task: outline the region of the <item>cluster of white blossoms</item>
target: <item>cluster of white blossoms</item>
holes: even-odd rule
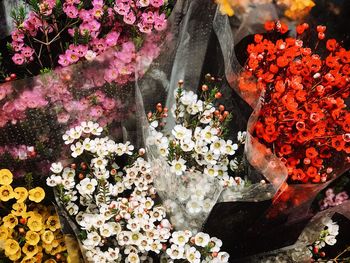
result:
[[[231,140],[224,140],[224,117],[228,117],[227,113],[219,116],[220,112],[216,109],[212,101],[198,99],[197,95],[191,91],[186,91],[181,88],[175,91],[176,103],[172,111],[176,124],[171,131],[171,135],[169,136],[160,131],[159,122],[156,118],[151,118],[150,133],[146,142],[149,146],[156,145],[159,156],[167,160],[170,166],[171,172],[177,175],[182,175],[187,171],[195,169],[210,177],[214,177],[220,179],[221,183],[226,186],[232,186],[236,184],[234,179],[228,175],[229,161],[228,157],[234,155],[238,149],[239,145],[245,143],[246,132],[239,132],[236,144]],[[231,167],[239,164],[233,161]],[[219,112],[219,114],[214,113]]]
[[[333,246],[336,242],[337,242],[336,237],[339,233],[339,226],[336,222],[332,221],[332,219],[328,217],[327,217],[322,220],[322,224],[325,226],[324,230],[321,231],[319,238],[314,244],[314,248],[316,245],[318,248],[319,249],[324,247],[327,245]]]
[[[202,232],[204,239],[199,236],[193,236],[188,230],[184,238],[187,242],[182,242],[182,232],[173,232],[173,226],[166,217],[166,211],[164,207],[156,204],[154,199],[156,191],[153,185],[153,177],[150,164],[137,154],[131,164],[122,168],[117,165],[116,158],[124,155],[132,157],[134,148],[129,142],[124,144],[115,142],[107,137],[98,138],[103,132],[97,123],[81,123],[83,124],[70,130],[63,137],[67,145],[71,144],[70,149],[76,162],[65,168],[61,163],[53,163],[51,167],[53,174],[47,180],[48,185],[57,189],[60,199],[79,228],[84,256],[90,262],[133,262],[153,262],[154,254],[162,254],[162,258],[172,262],[178,259],[184,259],[190,262],[227,262],[228,254],[220,251],[221,241],[210,237]],[[138,153],[143,154],[143,150]]]

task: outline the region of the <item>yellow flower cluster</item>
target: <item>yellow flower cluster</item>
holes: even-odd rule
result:
[[[234,0],[215,0],[215,2],[219,5],[220,11],[221,13],[225,15],[232,16],[234,15],[234,10],[233,8],[234,4]]]
[[[7,215],[0,219],[0,251],[3,250],[7,258],[14,262],[23,263],[32,263],[36,262],[55,263],[58,258],[61,262],[68,262],[64,256],[66,253],[65,239],[61,231],[60,221],[53,208],[38,204],[45,198],[45,191],[39,186],[28,191],[25,187],[16,187],[14,190],[11,185],[13,178],[12,172],[3,168],[0,172],[0,201],[7,202],[12,199],[16,199],[12,205],[12,209]],[[7,205],[5,206],[10,209],[11,206]]]
[[[281,5],[286,8],[285,12],[285,16],[293,20],[299,20],[306,16],[315,5],[315,3],[311,0],[278,0],[276,4]]]

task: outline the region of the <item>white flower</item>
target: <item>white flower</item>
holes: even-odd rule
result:
[[[202,111],[203,111],[203,101],[199,100],[196,102],[194,102],[187,107],[186,109],[189,114],[194,115]]]
[[[195,244],[198,246],[202,247],[206,247],[208,244],[210,240],[210,236],[208,234],[201,232],[200,232],[196,234],[194,238],[195,238]]]
[[[61,172],[63,169],[63,167],[61,163],[59,162],[57,163],[52,163],[50,169],[53,173],[57,174]]]
[[[91,134],[98,136],[100,136],[103,130],[103,128],[98,125],[100,124],[96,123],[93,123],[92,127],[91,128]]]
[[[70,135],[73,139],[79,139],[81,137],[82,133],[83,130],[81,126],[78,126],[76,127],[72,129],[71,128]]]
[[[184,173],[182,172],[185,172],[186,168],[186,164],[185,166],[186,161],[184,159],[180,158],[177,160],[173,160],[171,163],[170,171],[176,174],[176,175],[180,175]]]
[[[183,92],[181,97],[180,100],[182,104],[186,106],[196,102],[197,100],[197,96],[193,91],[185,92],[187,91]]]
[[[184,247],[176,245],[177,244],[172,244],[171,247],[166,250],[166,252],[170,257],[172,259],[182,259],[184,255]]]
[[[198,214],[202,209],[201,202],[197,201],[199,200],[194,200],[192,199],[186,204],[186,208],[187,208],[189,213],[192,214]]]
[[[190,237],[185,231],[176,231],[172,233],[172,238],[169,240],[173,243],[181,247],[184,247],[187,242],[189,241]]]
[[[76,187],[80,194],[83,195],[90,195],[94,192],[97,185],[97,180],[95,179],[84,178],[84,179],[80,181],[80,182]]]
[[[162,248],[162,245],[160,241],[159,240],[155,240],[151,243],[150,247],[152,248],[150,250],[158,254],[159,254]]]
[[[226,143],[225,141],[221,139],[218,139],[214,141],[213,142],[210,146],[210,150],[216,155],[218,155],[226,153]]]
[[[213,246],[210,250],[210,252],[219,252],[222,245],[222,241],[219,239],[215,237],[212,237],[210,240],[210,242],[214,243],[214,248]]]
[[[204,124],[206,124],[210,123],[212,119],[213,113],[215,110],[215,109],[213,106],[212,108],[204,111],[201,117],[200,122]]]
[[[87,61],[91,61],[95,59],[97,54],[95,54],[97,53],[91,50],[88,50],[86,53],[85,58]]]
[[[99,229],[101,236],[106,237],[110,237],[112,235],[113,231],[113,229],[111,225],[107,224],[103,224]]]
[[[237,139],[239,143],[240,142],[242,144],[244,144],[246,139],[247,134],[245,130],[244,132],[239,131],[237,135]]]
[[[212,153],[214,152],[209,151],[204,155],[204,159],[208,164],[215,165],[217,162],[218,157],[219,159],[219,155]]]
[[[78,213],[79,209],[79,207],[75,204],[70,202],[66,207],[66,209],[70,215],[76,215]]]
[[[158,151],[161,156],[165,157],[167,156],[169,152],[168,148],[168,144],[160,144],[158,147]]]
[[[229,140],[226,142],[225,153],[228,155],[234,155],[236,150],[238,149],[238,145],[236,144],[232,144],[232,142],[233,141]]]
[[[216,141],[218,139],[217,134],[218,134],[218,130],[215,128],[209,127],[211,126],[206,126],[201,132],[202,139],[209,143]]]
[[[226,252],[219,252],[217,258],[221,259],[220,260],[220,262],[230,262],[228,261],[229,259],[229,254]]]
[[[71,145],[70,150],[71,148],[72,154],[70,155],[75,158],[83,153],[84,149],[83,145],[79,142],[78,141],[75,145]]]
[[[200,252],[193,247],[188,247],[190,248],[186,249],[186,259],[191,263],[200,263],[200,259],[201,255]]]
[[[333,246],[337,241],[335,237],[336,236],[330,235],[329,235],[325,237],[325,243],[331,246]]]
[[[85,138],[83,142],[83,144],[84,150],[92,152],[95,152],[95,142],[94,140],[90,140],[90,138]]]
[[[99,169],[104,169],[107,164],[108,164],[108,160],[101,157],[97,157],[99,158],[93,158],[91,161],[91,166],[95,167]]]
[[[203,210],[204,212],[209,213],[213,207],[215,203],[214,201],[209,198],[208,198],[204,200],[203,203]]]
[[[208,166],[204,169],[204,173],[212,177],[214,177],[218,176],[218,166],[215,165],[215,166],[210,165]]]
[[[339,233],[339,225],[335,222],[331,220],[328,222],[327,222],[326,226],[329,234],[332,235],[337,236]]]
[[[181,141],[181,149],[186,152],[188,152],[192,151],[195,145],[195,143],[190,139],[192,138],[187,138]]]
[[[191,138],[192,136],[192,131],[188,129],[181,125],[177,125],[173,128],[172,133],[176,139],[181,140],[185,139],[186,138]]]
[[[62,177],[54,175],[52,175],[46,179],[46,182],[48,186],[53,187],[57,186],[57,185],[61,184],[62,180]]]

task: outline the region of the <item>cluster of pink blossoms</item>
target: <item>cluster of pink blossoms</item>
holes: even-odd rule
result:
[[[71,37],[68,49],[63,54],[59,55],[58,64],[62,66],[67,66],[75,63],[82,59],[93,60],[99,54],[111,47],[119,46],[128,41],[133,37],[130,33],[136,27],[142,33],[150,33],[154,30],[161,31],[165,29],[167,24],[165,14],[161,12],[161,8],[164,4],[164,0],[117,0],[114,2],[103,0],[93,0],[91,9],[81,8],[82,0],[64,0],[63,3],[63,14],[69,18],[69,26],[66,31]],[[43,0],[39,5],[40,13],[30,12],[29,17],[24,21],[23,26],[18,27],[12,34],[12,46],[15,53],[12,59],[15,64],[20,65],[33,61],[34,49],[25,44],[24,40],[26,35],[30,38],[36,37],[39,31],[47,35],[60,30],[57,25],[53,10],[56,6],[56,0]],[[81,38],[89,39],[85,44],[72,43],[77,34]]]
[[[0,146],[0,156],[6,154],[4,153],[10,154],[13,159],[18,160],[25,160],[36,157],[36,152],[34,147],[32,146],[21,145],[15,146],[9,146],[5,145],[7,146]]]
[[[341,204],[349,198],[348,194],[344,191],[341,192],[337,194],[335,194],[333,189],[332,188],[328,188],[325,194],[325,198],[324,199],[320,201],[319,206],[320,204],[320,209],[323,210],[328,209],[326,208],[337,206]]]

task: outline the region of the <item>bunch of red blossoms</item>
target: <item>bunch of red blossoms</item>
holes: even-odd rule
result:
[[[274,42],[257,33],[254,38],[254,43],[249,45],[247,49],[249,56],[245,69],[240,76],[239,85],[240,91],[249,95],[264,93],[264,98],[258,120],[253,128],[253,134],[258,138],[260,142],[267,146],[284,162],[288,169],[289,181],[303,183],[315,183],[324,182],[334,175],[339,166],[349,165],[350,159],[350,113],[345,101],[349,97],[350,89],[350,52],[341,47],[339,43],[334,39],[325,40],[325,26],[317,26],[317,32],[318,40],[315,48],[305,47],[301,37],[311,35],[309,25],[305,23],[297,26],[297,38],[285,36],[289,28],[280,22],[266,22],[265,29],[278,38]],[[317,54],[321,49],[325,56]]]

